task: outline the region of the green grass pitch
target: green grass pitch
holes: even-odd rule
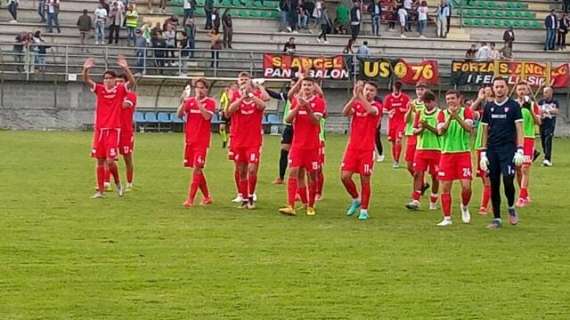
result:
[[[258,189],[258,210],[237,210],[229,200],[235,195],[231,165],[215,136],[207,162],[206,175],[215,203],[210,207],[182,208],[190,172],[182,167],[182,134],[138,134],[136,142],[136,190],[119,199],[112,193],[102,200],[89,200],[95,188],[94,161],[89,158],[91,133],[2,131],[0,141],[0,319],[402,319],[568,319],[570,315],[570,198],[568,194],[570,171],[570,140],[555,140],[554,168],[534,167],[531,184],[532,206],[520,210],[521,225],[492,232],[484,228],[491,218],[477,215],[481,181],[474,179],[473,224],[461,225],[458,213],[459,186],[454,186],[454,225],[444,230],[435,226],[442,214],[425,210],[412,214],[404,208],[410,193],[410,179],[405,169],[392,170],[389,160],[376,166],[369,220],[364,223],[343,214],[349,200],[339,180],[339,165],[347,137],[330,135],[327,142],[325,199],[317,205],[317,216],[284,217],[276,211],[285,202],[286,188],[270,184],[277,172],[279,137],[265,137]]]

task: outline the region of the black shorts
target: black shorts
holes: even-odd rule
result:
[[[489,177],[502,175],[505,176],[515,176],[515,165],[513,161],[514,155],[516,151],[516,146],[512,145],[504,145],[506,146],[494,147],[489,147],[486,154],[489,161]]]
[[[292,143],[293,135],[293,130],[292,125],[285,125],[285,127],[282,134],[281,144],[290,144]]]

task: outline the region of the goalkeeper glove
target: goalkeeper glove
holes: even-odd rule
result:
[[[523,164],[524,160],[524,154],[523,149],[519,147],[516,152],[514,156],[513,161],[516,166],[520,166]]]
[[[482,153],[481,151],[480,161],[479,165],[483,171],[488,172],[489,161],[486,155],[486,153],[484,150]]]

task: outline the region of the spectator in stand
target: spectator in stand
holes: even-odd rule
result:
[[[550,50],[554,50],[555,48],[556,39],[556,35],[558,27],[558,20],[555,13],[555,12],[554,8],[551,12],[545,19],[546,37],[544,47],[544,51]]]
[[[289,29],[288,22],[288,15],[289,17],[288,10],[288,1],[286,0],[279,0],[280,21],[280,32],[283,32],[287,30],[291,32],[293,30],[288,30]]]
[[[147,47],[150,46],[151,46],[151,25],[148,23],[143,23],[142,27],[141,28],[142,36],[146,41]]]
[[[382,15],[382,0],[376,0],[377,2],[373,1],[368,7],[368,12],[369,12],[371,16],[372,28],[372,35],[379,36],[380,36],[381,17]]]
[[[333,25],[328,14],[328,10],[325,3],[322,3],[321,6],[320,19],[319,17],[320,21],[321,32],[317,39],[317,42],[321,43],[321,37],[324,41],[324,44],[328,44],[327,35],[332,30],[333,26]]]
[[[14,45],[15,59],[17,71],[22,72],[24,71],[22,65],[24,62],[24,58],[27,53],[28,48],[31,41],[31,37],[30,39],[29,34],[30,33],[24,32],[18,34],[15,38],[16,44]]]
[[[38,5],[37,10],[38,14],[40,17],[41,18],[40,23],[46,23],[47,21],[45,13],[46,0],[38,0]]]
[[[37,30],[34,34],[33,39],[33,44],[34,50],[36,54],[34,63],[40,72],[45,72],[46,68],[45,58],[47,53],[47,49],[51,47],[46,45],[44,40],[41,36],[41,31]]]
[[[161,13],[164,14],[166,13],[166,10],[167,0],[160,0],[159,6],[160,6]]]
[[[401,37],[402,38],[406,38],[405,34],[403,33],[406,31],[406,27],[408,18],[408,13],[406,9],[402,6],[401,5],[398,9],[398,16],[400,25]]]
[[[17,23],[17,13],[19,4],[19,0],[8,0],[8,10],[11,16],[12,16],[12,21],[11,19],[10,23]]]
[[[147,40],[144,38],[143,33],[141,29],[135,29],[135,43],[136,63],[136,67],[135,72],[140,75],[146,73],[145,67],[146,53]]]
[[[491,42],[490,45],[490,60],[498,60],[502,59],[501,53],[496,48],[496,46],[494,42]]]
[[[164,26],[163,25],[162,27],[160,22],[156,22],[155,26],[151,29],[151,37],[159,33],[162,34],[164,28],[165,28],[166,24],[166,22]]]
[[[93,25],[92,20],[88,13],[88,9],[84,9],[82,14],[78,19],[77,23],[78,29],[80,33],[80,42],[83,47],[85,45],[85,41],[89,33],[93,28]],[[84,49],[82,46],[81,50],[83,53]]]
[[[182,25],[186,25],[186,20],[190,18],[193,18],[194,11],[197,4],[195,0],[184,0],[183,9],[184,7],[184,18],[182,24]]]
[[[313,9],[312,15],[316,22],[316,23],[320,24],[322,21],[321,22],[322,13],[324,9],[324,0],[317,0],[315,4],[314,11]]]
[[[162,26],[162,31],[167,30],[168,26],[168,25],[172,25],[175,31],[176,30],[178,26],[179,22],[178,18],[174,15],[171,15],[170,17],[165,20]]]
[[[512,52],[513,47],[513,43],[515,40],[515,34],[513,28],[514,27],[510,27],[503,33],[504,46],[509,48]]]
[[[177,64],[175,60],[176,56],[175,54],[176,42],[176,33],[175,28],[173,24],[166,24],[166,28],[163,33],[163,36],[166,48],[165,53],[165,62],[166,66],[176,66]]]
[[[391,1],[387,6],[387,11],[389,18],[388,23],[389,21],[389,28],[392,32],[395,28],[396,23],[399,19],[398,12],[398,7],[395,2],[396,1]]]
[[[212,23],[212,15],[214,7],[214,0],[205,0],[204,9],[206,21],[204,30],[211,30],[213,26]]]
[[[357,50],[356,55],[358,59],[364,59],[369,57],[370,55],[370,51],[368,47],[368,43],[367,41],[363,41],[363,43]]]
[[[446,34],[448,34],[450,30],[451,21],[452,13],[453,6],[452,3],[447,0],[443,0],[446,5],[448,6],[449,10],[449,15],[447,16],[446,27]]]
[[[491,49],[487,43],[482,41],[481,46],[478,50],[476,55],[476,59],[479,61],[487,61],[491,60]]]
[[[54,24],[56,28],[58,33],[62,33],[61,32],[59,24],[58,16],[60,8],[60,0],[47,0],[46,4],[47,8],[47,32],[52,34],[53,30],[53,29]]]
[[[570,24],[570,20],[565,12],[561,14],[561,17],[559,21],[558,37],[557,44],[557,48],[560,50],[565,50],[566,48],[566,38]]]
[[[553,140],[556,122],[556,117],[559,113],[559,102],[553,98],[553,87],[545,87],[543,90],[543,98],[538,102],[541,112],[542,121],[540,127],[541,144],[543,149],[544,157],[543,165],[548,167],[552,166],[552,142]]]
[[[354,61],[353,59],[354,53],[353,49],[354,41],[351,37],[351,39],[349,39],[347,45],[344,47],[343,52],[344,57],[345,61],[345,65],[347,66],[348,70],[350,70],[349,75],[352,80],[356,73],[356,68],[354,65]]]
[[[428,9],[427,1],[422,1],[420,5],[417,9],[418,19],[418,23],[417,27],[420,39],[421,38],[425,38],[424,34],[424,30],[425,30],[427,26],[428,13],[429,7]]]
[[[115,41],[115,44],[118,44],[119,38],[120,28],[123,22],[123,14],[120,9],[118,2],[119,1],[115,1],[112,5],[111,11],[109,15],[109,19],[110,23],[109,28],[109,37],[108,44],[112,44],[113,40]]]
[[[502,59],[509,60],[513,59],[512,58],[512,49],[507,46],[503,46],[499,51]]]
[[[217,8],[215,8],[212,13],[212,25],[214,29],[215,30],[219,33],[220,28],[221,24],[221,18],[219,12]]]
[[[210,31],[209,35],[211,43],[211,67],[214,68],[219,68],[220,52],[222,49],[222,41],[221,36],[218,30],[214,29]]]
[[[184,27],[185,32],[187,35],[187,42],[186,46],[189,51],[190,58],[194,58],[195,41],[196,31],[196,26],[194,22],[193,18],[190,18],[186,20],[186,23]]]
[[[299,5],[297,0],[288,0],[288,15],[289,13],[288,20],[289,26],[288,30],[290,30],[290,32],[297,33],[296,28],[298,22],[297,13],[297,9]]]
[[[446,1],[441,1],[441,3],[437,11],[437,19],[436,23],[437,27],[437,36],[441,38],[446,38],[447,36],[446,26],[448,17],[450,16],[450,8]]]
[[[570,0],[563,0],[563,5],[562,9],[564,12],[565,13],[569,13],[570,9]]]
[[[126,19],[126,25],[128,33],[128,45],[130,46],[132,42],[133,47],[136,43],[135,34],[135,30],[137,29],[138,25],[138,13],[135,8],[135,7],[132,3],[127,6],[129,7],[128,8],[126,14],[125,13]]]
[[[99,4],[106,10],[107,14],[107,16],[110,12],[111,7],[110,6],[105,0],[99,0]]]
[[[405,27],[405,31],[407,32],[411,32],[411,25],[413,5],[413,1],[411,0],[403,0],[403,6],[406,11],[407,15],[406,14],[407,19]]]
[[[353,6],[350,12],[350,19],[351,33],[353,41],[357,39],[358,36],[360,31],[361,17],[362,17],[360,7],[360,2],[356,1],[354,3],[353,1]]]
[[[97,9],[96,9],[94,14],[95,16],[95,35],[96,43],[97,45],[101,44],[105,42],[105,36],[104,38],[105,30],[105,26],[107,18],[107,12],[104,8],[102,4],[99,4]]]
[[[226,8],[222,16],[223,36],[223,44],[224,48],[232,48],[233,32],[233,25],[231,13],[229,8]]]
[[[164,57],[165,49],[166,45],[162,36],[162,31],[161,31],[151,33],[151,44],[153,49],[153,53],[155,58],[154,65],[158,70],[159,73],[162,74],[164,65]]]
[[[284,53],[290,54],[292,55],[296,53],[295,37],[290,37],[288,41],[285,44],[283,50]]]
[[[297,13],[298,20],[297,21],[297,29],[300,30],[308,30],[308,19],[309,17],[306,11],[303,6],[298,6]]]
[[[337,15],[333,23],[333,33],[336,34],[347,34],[346,24],[341,23]]]
[[[339,4],[336,9],[336,17],[334,22],[335,26],[335,33],[342,34],[346,34],[347,32],[347,26],[350,21],[350,9],[346,6],[342,4]]]
[[[475,60],[477,56],[478,49],[476,44],[472,44],[470,48],[470,49],[467,50],[465,54],[465,59],[468,60]]]

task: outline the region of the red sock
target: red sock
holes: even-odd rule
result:
[[[289,177],[288,182],[288,204],[294,208],[295,206],[296,195],[298,190],[297,189],[297,178]]]
[[[201,175],[199,174],[193,174],[191,183],[190,184],[188,194],[188,200],[193,203],[199,186],[201,181]]]
[[[407,165],[407,169],[409,173],[413,178],[414,176],[413,164],[411,165]]]
[[[449,193],[442,193],[441,196],[441,202],[443,213],[445,217],[451,217],[451,205],[452,201],[451,196]]]
[[[345,188],[349,194],[352,198],[353,199],[357,199],[359,196],[354,182],[351,177],[350,179],[342,179],[343,185],[344,183]]]
[[[118,172],[118,168],[116,164],[115,163],[111,163],[113,164],[109,165],[109,171],[113,177],[115,184],[119,184],[120,182],[119,174]]]
[[[414,191],[411,196],[413,200],[419,201],[421,196],[421,191]]]
[[[105,172],[104,170],[104,182],[106,183],[110,183],[111,175],[111,173],[109,169],[105,168],[104,167]]]
[[[483,196],[482,195],[481,207],[486,208],[490,205],[489,204],[491,193],[491,187],[489,186],[484,185]]]
[[[472,194],[471,188],[467,190],[463,190],[461,194],[462,199],[462,203],[465,207],[466,206],[469,204]]]
[[[323,170],[320,170],[318,175],[317,188],[316,194],[322,195],[324,183],[324,175],[322,171]]]
[[[131,184],[133,180],[134,173],[134,169],[131,167],[127,167],[126,170],[126,175],[127,183]]]
[[[431,203],[437,203],[438,199],[438,195],[436,194],[432,194],[431,193],[430,198]]]
[[[312,207],[314,207],[316,191],[317,189],[317,183],[316,181],[312,181],[309,183],[308,202],[308,207],[314,208]]]
[[[365,210],[369,209],[368,208],[370,197],[371,191],[371,187],[370,182],[366,183],[361,183],[361,208]]]
[[[304,187],[299,187],[297,188],[297,192],[299,195],[301,199],[301,202],[305,205],[309,204],[308,203],[308,191],[306,186],[302,186]]]
[[[528,189],[526,188],[521,188],[520,191],[520,198],[526,199],[527,197],[528,199]]]
[[[204,173],[200,174],[201,179],[200,180],[199,188],[205,198],[209,198],[210,197],[207,185],[206,179]]]
[[[248,179],[243,179],[245,180],[240,180],[239,185],[239,193],[242,195],[243,199],[246,199],[248,195]]]
[[[240,176],[236,166],[234,173],[234,177],[236,188],[239,194],[240,192],[241,194],[240,187]],[[243,197],[248,196],[242,194]]]
[[[257,180],[257,176],[251,176],[251,174],[248,178],[249,193],[248,195],[249,197],[253,197],[253,195],[255,192]]]
[[[394,143],[393,142],[391,150],[392,158],[395,161],[397,161],[398,158],[396,156],[397,152],[396,148],[397,150],[397,145],[398,144]]]
[[[96,170],[97,183],[98,191],[102,193],[105,191],[104,185],[105,181],[106,172],[105,167],[104,165],[97,165]]]
[[[401,154],[402,146],[401,142],[394,145],[394,160],[399,162]]]

